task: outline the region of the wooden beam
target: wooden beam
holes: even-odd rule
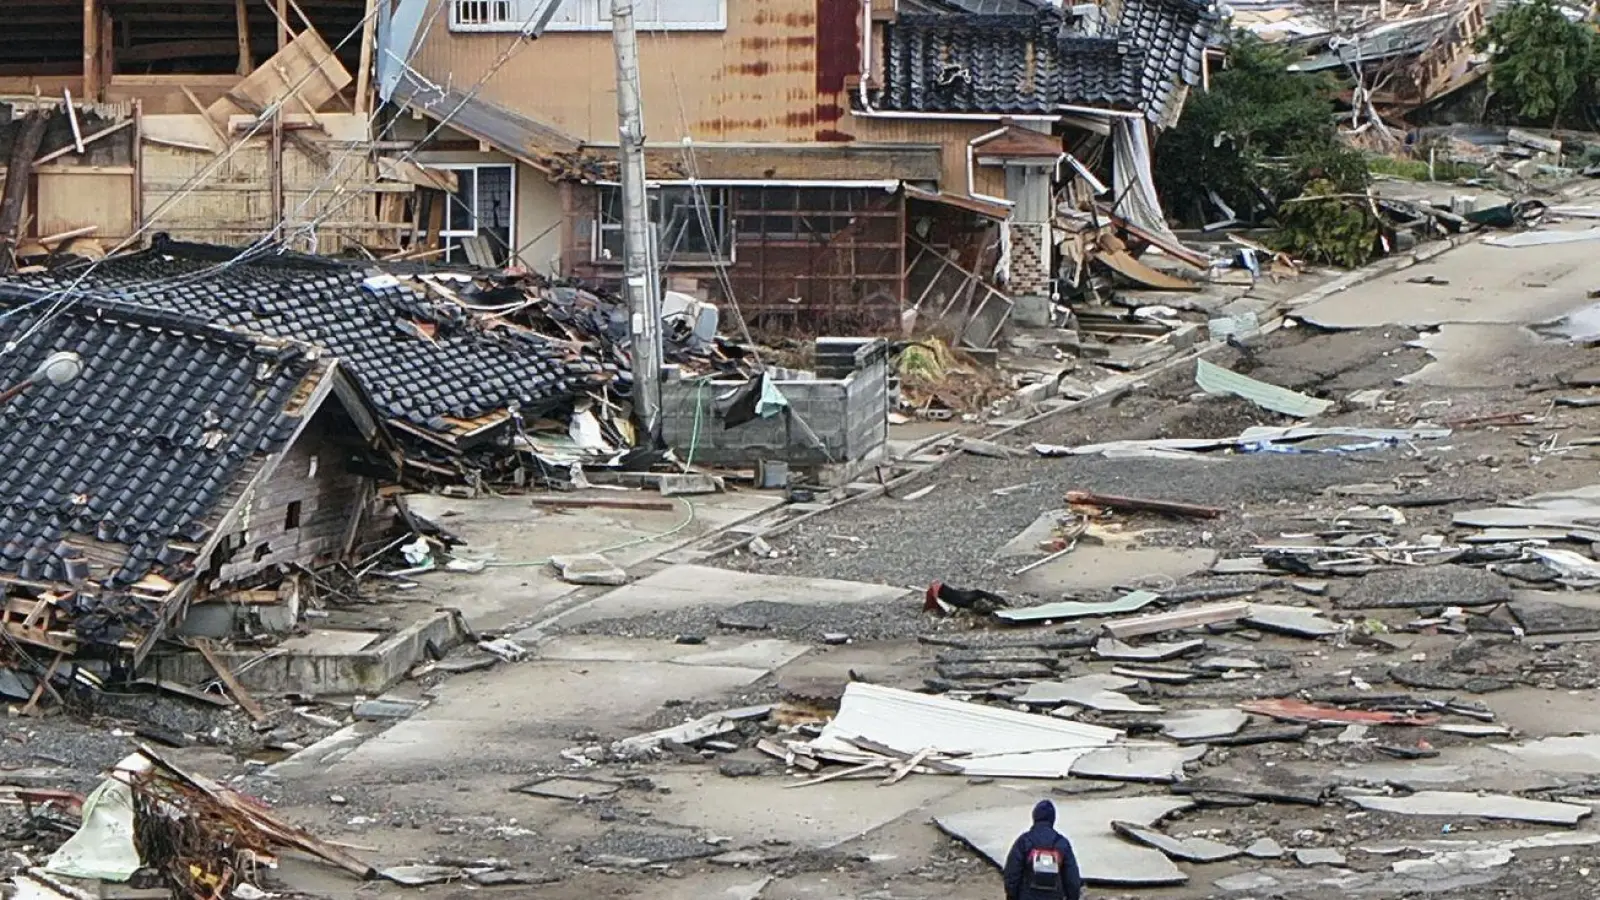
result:
[[[69,88],[64,87],[63,91],[65,112],[68,118],[73,138],[73,146],[76,153],[81,154],[85,151],[83,134],[75,112],[75,108]]]
[[[83,97],[90,102],[98,102],[101,96],[102,84],[100,69],[100,12],[98,0],[83,0],[82,38],[83,42],[82,58],[83,62]]]
[[[287,0],[277,0],[276,5],[277,29],[277,47],[280,53],[288,44],[291,37],[288,24],[288,9]]]
[[[40,156],[34,162],[35,167],[41,166],[69,153],[83,153],[87,146],[134,124],[134,119],[130,117],[108,127],[81,137],[77,145],[68,145]]]
[[[280,107],[273,112],[271,133],[269,166],[271,189],[272,220],[275,228],[283,219],[285,210],[284,193],[284,176],[283,157],[284,135],[282,111]]]
[[[58,668],[68,655],[64,652],[58,652],[44,674],[39,680],[27,703],[21,711],[21,715],[27,716],[36,714],[38,703],[45,691],[49,689],[53,696],[55,692],[50,683]]]
[[[215,672],[229,693],[243,710],[256,722],[261,722],[266,718],[266,714],[253,697],[238,681],[233,673],[215,654],[209,640],[199,639],[194,642],[196,648]]]
[[[242,76],[249,75],[253,70],[254,66],[250,48],[250,39],[247,4],[247,0],[235,0],[235,13],[239,58],[237,68],[237,73]]]
[[[532,506],[557,509],[592,508],[633,510],[640,511],[671,511],[676,508],[672,501],[608,497],[573,498],[540,495],[530,498]]]
[[[227,148],[231,143],[229,136],[224,132],[222,128],[210,115],[207,108],[187,85],[178,85],[185,96],[194,107],[219,140],[223,149]]]
[[[372,74],[376,20],[376,0],[366,0],[362,37],[358,67],[354,111],[357,115],[366,115],[369,111],[369,95]]]
[[[236,54],[238,47],[236,39],[228,38],[189,39],[138,44],[124,49],[120,56],[125,62],[136,63],[156,62],[201,57],[228,57]]]
[[[111,10],[102,7],[99,20],[100,48],[98,71],[102,92],[116,74],[117,66],[116,56],[117,50],[116,36]],[[128,36],[125,29],[124,38]]]
[[[26,114],[23,126],[14,142],[3,191],[0,195],[0,273],[9,273],[15,270],[15,259],[13,252],[18,243],[21,220],[34,160],[50,117],[50,109],[37,109]]]

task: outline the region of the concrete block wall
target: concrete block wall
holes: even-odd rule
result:
[[[813,469],[835,464],[847,464],[880,457],[887,440],[888,376],[886,346],[880,339],[858,339],[863,346],[852,355],[864,364],[842,378],[778,378],[772,383],[787,398],[790,409],[769,419],[758,419],[728,430],[720,410],[727,405],[727,397],[744,383],[736,380],[670,380],[662,387],[663,437],[681,459],[692,455],[696,463],[748,467],[762,460],[783,461],[798,469]],[[700,420],[697,434],[694,424],[698,405]],[[838,338],[830,349],[838,349]]]
[[[1050,226],[1046,223],[1010,222],[1007,226],[1010,230],[1010,248],[1011,256],[1010,277],[1007,286],[1008,292],[1014,296],[1050,296],[1051,265],[1047,240]]]

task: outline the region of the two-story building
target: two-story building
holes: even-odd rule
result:
[[[1049,0],[638,0],[636,7],[651,203],[668,281],[734,305],[755,326],[809,330],[880,327],[913,310],[984,318],[984,303],[1010,301],[976,282],[998,282],[1013,299],[1050,297],[1056,204],[1098,201],[1148,228],[1164,229],[1149,177],[1150,135],[1176,119],[1187,91],[1203,83],[1204,48],[1216,15],[1199,0],[1108,0],[1107,5],[1061,8]],[[617,173],[616,65],[608,0],[564,0],[537,41],[524,35],[541,10],[541,0],[397,0],[380,24],[376,63],[378,91],[410,118],[387,126],[396,137],[423,142],[419,162],[455,171],[457,195],[423,225],[438,230],[453,253],[466,238],[486,238],[501,261],[604,281],[620,274],[622,239]]]

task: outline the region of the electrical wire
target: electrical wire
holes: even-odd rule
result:
[[[752,348],[758,367],[763,366],[759,352],[754,349],[754,342],[746,319],[738,303],[737,296],[728,273],[728,264],[722,260],[718,238],[710,212],[709,197],[699,179],[698,164],[682,89],[674,68],[669,67],[668,73],[677,107],[680,129],[682,133],[681,154],[690,178],[689,186],[704,237],[711,252],[713,266],[724,294],[733,309],[743,338]],[[665,49],[669,58],[676,58],[674,42],[670,30],[657,29],[650,32],[652,39]],[[729,221],[728,228],[737,229],[736,221]]]
[[[67,287],[50,290],[39,298],[11,311],[15,312],[54,300],[43,315],[20,335],[0,346],[0,358],[12,352],[57,318],[84,296],[78,289],[101,265],[143,237],[170,208],[196,190],[264,128],[269,120],[276,116],[290,97],[296,96],[300,86],[322,71],[321,64],[332,57],[352,39],[363,32],[368,20],[377,14],[379,8],[375,5],[366,15],[330,49],[327,55],[312,66],[278,99],[268,104],[249,130],[165,200],[131,233],[102,258],[93,262]]]
[[[425,145],[448,125],[483,89],[494,75],[531,41],[526,36],[526,32],[541,13],[541,9],[536,5],[528,18],[524,20],[517,34],[485,72],[463,97],[461,101],[409,150],[397,158],[400,162],[412,161]],[[361,191],[351,192],[341,204],[325,210],[308,222],[301,225],[289,239],[304,233],[314,232],[315,228],[334,214],[345,209]],[[345,179],[336,190],[341,192],[354,176]],[[368,180],[368,186],[377,182]]]

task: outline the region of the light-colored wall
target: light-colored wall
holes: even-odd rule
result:
[[[642,96],[647,138],[653,142],[678,142],[686,135],[698,142],[804,143],[849,142],[938,145],[943,148],[942,190],[967,193],[966,142],[996,128],[996,121],[866,118],[853,115],[846,80],[858,76],[861,14],[860,0],[728,0],[728,27],[722,31],[641,32],[639,37]],[[610,32],[548,32],[535,41],[523,43],[479,89],[479,97],[566,132],[585,143],[614,145],[617,139],[614,49]],[[410,64],[426,78],[462,91],[473,91],[517,38],[513,35],[450,32],[445,0],[434,0],[424,19],[424,34]],[[976,192],[1004,196],[1004,173],[979,167]]]
[[[560,189],[544,173],[525,164],[519,164],[517,172],[517,240],[520,249],[518,260],[529,269],[548,276],[560,272],[563,211]]]

